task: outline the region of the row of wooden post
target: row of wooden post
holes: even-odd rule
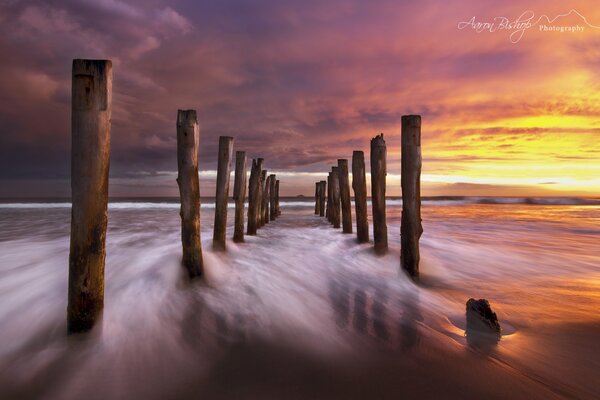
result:
[[[423,231],[421,216],[420,179],[422,161],[421,154],[421,117],[417,115],[402,116],[401,133],[401,176],[402,198],[401,239],[401,266],[412,278],[418,278],[420,257],[419,248],[419,241]],[[340,221],[344,233],[352,233],[352,218],[347,159],[339,159],[337,165],[332,167],[326,181],[315,182],[315,214],[326,217],[334,228],[340,228]],[[386,198],[387,150],[383,133],[371,139],[370,146],[372,219],[373,223],[374,249],[379,254],[387,253],[388,243],[386,216]],[[352,157],[352,187],[354,192],[357,238],[359,243],[369,242],[369,231],[367,213],[367,193],[364,155],[363,151],[354,151]]]
[[[73,61],[72,78],[72,142],[71,165],[72,211],[71,225],[67,319],[68,331],[71,333],[89,331],[102,313],[104,300],[105,238],[106,240],[112,97],[112,64],[110,60],[85,60],[77,59]],[[196,110],[177,110],[177,145],[178,183],[181,205],[180,213],[181,219],[182,263],[191,279],[203,274],[203,262],[200,231],[200,196],[198,170],[199,128]],[[267,171],[263,169],[263,158],[253,159],[250,177],[247,235],[255,235],[258,229],[281,214],[279,203],[279,182],[275,174],[267,175]],[[231,162],[233,151],[233,137],[221,136],[219,140],[213,239],[213,248],[223,252],[226,248],[226,232]],[[246,195],[246,152],[237,150],[234,188],[235,216],[233,241],[244,242],[244,203]]]

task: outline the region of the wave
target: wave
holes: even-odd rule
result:
[[[567,197],[482,197],[478,198],[473,198],[476,204],[514,204],[537,205],[600,205],[600,199]]]
[[[508,205],[513,204],[517,205],[562,206],[600,206],[600,198],[554,197],[423,197],[422,205],[435,205],[433,206],[472,204]],[[180,205],[178,201],[113,201],[109,202],[108,208],[114,210],[147,209],[179,209]],[[71,202],[22,202],[0,203],[0,209],[52,209],[71,208]],[[282,207],[314,207],[314,200],[309,198],[279,201]],[[388,198],[385,204],[389,206],[402,206],[402,198]],[[201,202],[201,209],[213,209],[216,205],[212,202]],[[228,208],[234,208],[234,202],[228,202]],[[370,199],[367,204],[371,206]]]

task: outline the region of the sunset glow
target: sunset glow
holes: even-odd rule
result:
[[[538,1],[529,2],[526,9],[517,0],[491,6],[473,0],[450,6],[431,1],[414,4],[392,1],[369,5],[351,2],[310,3],[299,6],[275,2],[240,13],[237,5],[162,4],[156,1],[150,9],[134,2],[85,1],[76,6],[12,2],[1,5],[0,51],[10,55],[0,68],[0,122],[2,195],[68,195],[70,60],[77,57],[112,58],[115,72],[111,182],[111,195],[176,195],[174,149],[174,117],[178,108],[198,108],[201,128],[200,170],[215,171],[217,136],[230,134],[251,156],[269,159],[268,168],[293,175],[298,185],[282,189],[286,195],[311,194],[314,177],[306,174],[323,173],[340,158],[349,158],[354,150],[368,150],[369,139],[383,131],[388,146],[389,194],[399,196],[400,115],[414,113],[423,115],[423,189],[425,195],[596,196],[600,193],[600,50],[600,11],[593,1],[579,1],[569,7]],[[578,12],[556,18],[555,25],[586,27],[578,32],[548,32],[533,26],[515,43],[510,42],[511,31],[496,28],[478,32],[469,25],[458,30],[458,24],[475,18],[483,23],[500,16],[515,19],[529,9],[540,23],[573,9]],[[30,118],[28,113],[35,108],[38,117]]]

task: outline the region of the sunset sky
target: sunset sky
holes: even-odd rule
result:
[[[110,195],[115,196],[150,195],[176,195],[175,122],[177,109],[198,109],[201,131],[200,148],[201,194],[213,195],[218,135],[235,136],[235,150],[246,150],[249,157],[264,157],[266,168],[280,175],[283,195],[313,194],[315,181],[321,179],[338,158],[351,158],[352,150],[364,150],[367,158],[370,138],[383,131],[388,147],[388,195],[400,195],[400,119],[402,114],[422,114],[423,195],[564,196],[600,196],[600,9],[596,0],[567,2],[561,1],[311,1],[121,1],[115,0],[31,1],[5,0],[0,3],[0,196],[69,196],[71,63],[73,58],[107,58],[113,61],[114,85]],[[494,16],[514,20],[529,9],[540,23],[527,29],[515,44],[512,30],[476,31],[471,27],[458,29],[459,22],[494,20]],[[580,32],[540,31],[541,25],[584,27]],[[573,9],[579,12],[547,22]]]

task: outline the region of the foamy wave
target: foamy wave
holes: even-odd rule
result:
[[[36,209],[41,208],[45,209],[54,208],[71,208],[71,203],[0,203],[0,209]]]
[[[478,198],[472,198],[476,204],[517,204],[540,205],[600,205],[600,199],[571,198],[563,197],[521,197],[517,198],[491,197],[482,197]],[[470,198],[466,198],[467,202]]]
[[[579,206],[586,205],[600,205],[600,199],[588,198],[564,197],[457,197],[453,198],[449,197],[441,197],[439,198],[424,198],[422,202],[425,205],[438,205],[485,204],[509,205],[513,204],[536,205],[575,205]],[[180,205],[178,202],[159,202],[137,201],[129,201],[125,202],[109,202],[109,209],[117,210],[144,209],[179,209]],[[21,202],[17,203],[0,203],[0,209],[52,209],[71,208],[71,202]],[[309,198],[303,200],[288,200],[280,201],[281,207],[314,207],[314,200]],[[396,198],[388,199],[386,201],[386,206],[402,206],[402,200]],[[215,209],[215,202],[202,202],[200,208],[207,209]],[[229,201],[228,208],[234,208],[235,204]],[[370,199],[367,206],[371,207]]]

